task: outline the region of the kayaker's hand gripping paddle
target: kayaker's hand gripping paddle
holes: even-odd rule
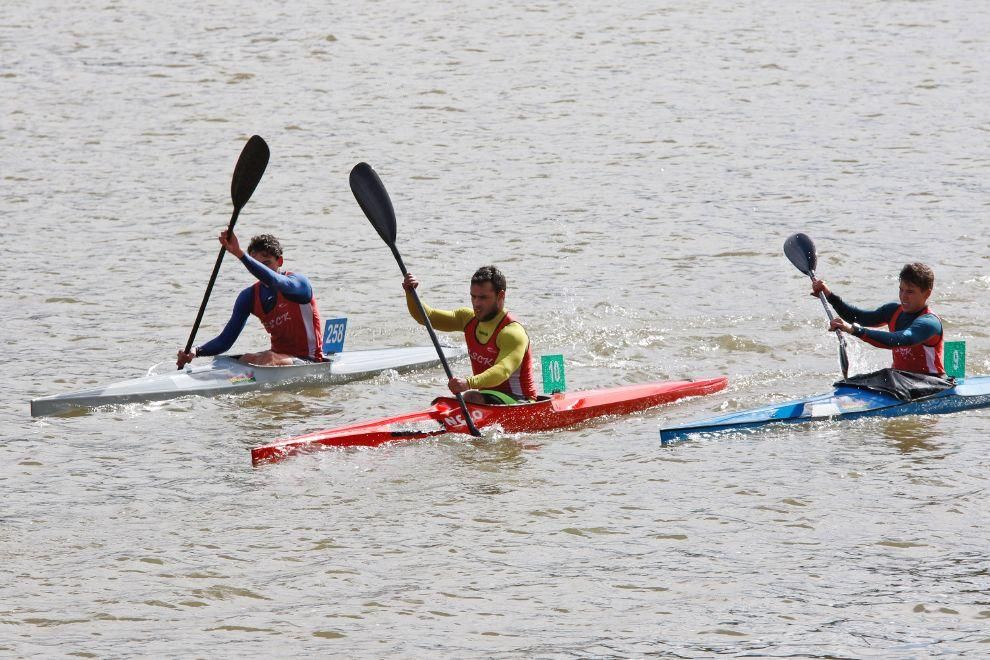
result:
[[[231,186],[231,196],[234,208],[227,230],[228,238],[238,218],[240,210],[245,206],[262,178],[270,157],[269,147],[260,136],[254,135],[248,141],[242,150],[234,169]],[[191,350],[222,262],[226,250],[221,246],[211,277],[185,348],[186,354]]]
[[[388,194],[380,178],[369,164],[361,162],[352,169],[349,179],[351,190],[364,213],[391,251],[403,275],[408,273],[395,243],[397,233],[394,210]],[[439,342],[435,332],[415,289],[411,289],[411,293],[417,308],[425,324],[449,381],[453,375]],[[457,393],[456,396],[464,416],[465,422],[471,434],[477,437],[481,435],[474,423],[461,393]]]
[[[803,233],[796,233],[788,238],[784,244],[784,251],[786,256],[795,267],[814,281],[816,277],[814,272],[817,265],[817,252],[812,239]],[[845,341],[841,331],[836,331],[839,347],[840,366],[844,378],[848,378],[849,363]],[[830,322],[834,319],[823,292],[819,292],[819,297]]]

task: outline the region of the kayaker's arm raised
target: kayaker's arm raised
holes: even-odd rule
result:
[[[255,258],[241,249],[236,235],[232,231],[229,240],[224,232],[220,233],[220,242],[228,252],[239,259],[251,274],[263,284],[277,290],[289,300],[302,304],[308,302],[313,296],[313,288],[307,277],[300,274],[284,274],[277,271],[281,266],[282,258],[268,258],[264,262]]]
[[[423,303],[423,307],[435,329],[445,332],[457,332],[462,331],[473,314],[471,308],[460,308],[453,310],[446,310],[434,309]],[[412,273],[407,273],[402,285],[406,293],[407,308],[411,316],[421,325],[426,325],[416,306],[411,291],[417,288],[419,283]]]

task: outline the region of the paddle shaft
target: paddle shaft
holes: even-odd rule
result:
[[[422,318],[438,354],[440,361],[449,380],[453,378],[453,374],[441,347],[437,336],[424,307],[415,289],[408,289],[411,293],[417,309]],[[464,414],[465,422],[471,434],[476,437],[481,436],[472,419],[462,393],[455,393],[456,397]],[[404,277],[409,275],[401,256],[394,244],[390,243],[389,246]]]
[[[845,340],[840,330],[835,332],[839,344],[840,360],[840,364],[844,378],[848,378],[848,372],[849,364]],[[834,318],[825,296],[823,292],[819,291],[818,296],[822,304],[830,323]],[[813,282],[816,278],[813,269],[809,273],[810,278]]]
[[[370,165],[363,162],[357,164],[352,170],[349,178],[352,191],[362,210],[379,235],[390,249],[404,277],[409,275],[396,245],[396,225],[394,211],[386,189],[380,178]],[[453,375],[428,316],[416,292],[412,290],[413,298],[429,334],[449,381],[453,379]],[[481,435],[477,429],[461,393],[455,395],[462,411],[465,423],[471,434],[477,437]]]
[[[226,238],[230,239],[241,209],[247,204],[265,171],[270,157],[270,150],[264,139],[257,135],[253,135],[242,149],[235,166],[231,182],[231,199],[234,209],[226,231]],[[217,278],[226,249],[221,247],[208,285],[184,351],[187,355],[191,351],[196,335],[204,314],[206,306]]]
[[[432,342],[437,348],[440,360],[448,379],[453,378],[453,373],[439,344],[439,340],[426,313],[425,309],[415,289],[410,290],[417,309],[424,321]],[[404,277],[407,275],[407,271],[398,252],[393,247],[393,252],[399,265],[401,271]]]
[[[219,272],[226,249],[221,247],[209,282],[185,348],[186,353],[190,352],[203,317],[205,312],[206,307]],[[240,208],[235,207],[227,229],[227,237],[230,238],[235,224],[239,216]]]

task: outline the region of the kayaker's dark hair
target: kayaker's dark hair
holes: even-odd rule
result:
[[[923,290],[929,290],[933,289],[935,276],[933,270],[925,264],[916,262],[905,265],[900,272],[899,279],[905,282],[916,286]]]
[[[279,241],[274,235],[268,234],[263,234],[252,237],[247,252],[250,254],[262,251],[266,252],[277,259],[283,256],[282,247]]]
[[[506,291],[506,278],[496,266],[492,265],[480,267],[471,278],[471,285],[487,282],[491,282],[496,293]]]

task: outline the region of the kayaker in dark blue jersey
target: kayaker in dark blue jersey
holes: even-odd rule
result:
[[[247,253],[241,250],[236,235],[225,230],[220,233],[219,240],[224,249],[239,259],[258,282],[242,291],[236,299],[232,314],[221,334],[187,353],[181,348],[176,356],[179,369],[196,357],[217,355],[229,350],[239,336],[251,314],[258,316],[272,339],[271,350],[241,355],[240,361],[261,366],[292,365],[297,358],[312,361],[322,361],[322,337],[321,322],[311,283],[303,274],[280,271],[283,262],[281,246],[277,238],[269,234],[255,236],[249,245]]]
[[[928,308],[927,303],[934,287],[934,274],[931,268],[921,262],[904,265],[900,273],[899,302],[891,302],[873,310],[864,310],[848,304],[832,292],[822,280],[813,280],[812,295],[824,294],[839,316],[831,322],[830,330],[846,332],[874,346],[893,350],[893,369],[938,375],[943,375],[943,328],[941,319]],[[885,325],[887,330],[873,329]]]

